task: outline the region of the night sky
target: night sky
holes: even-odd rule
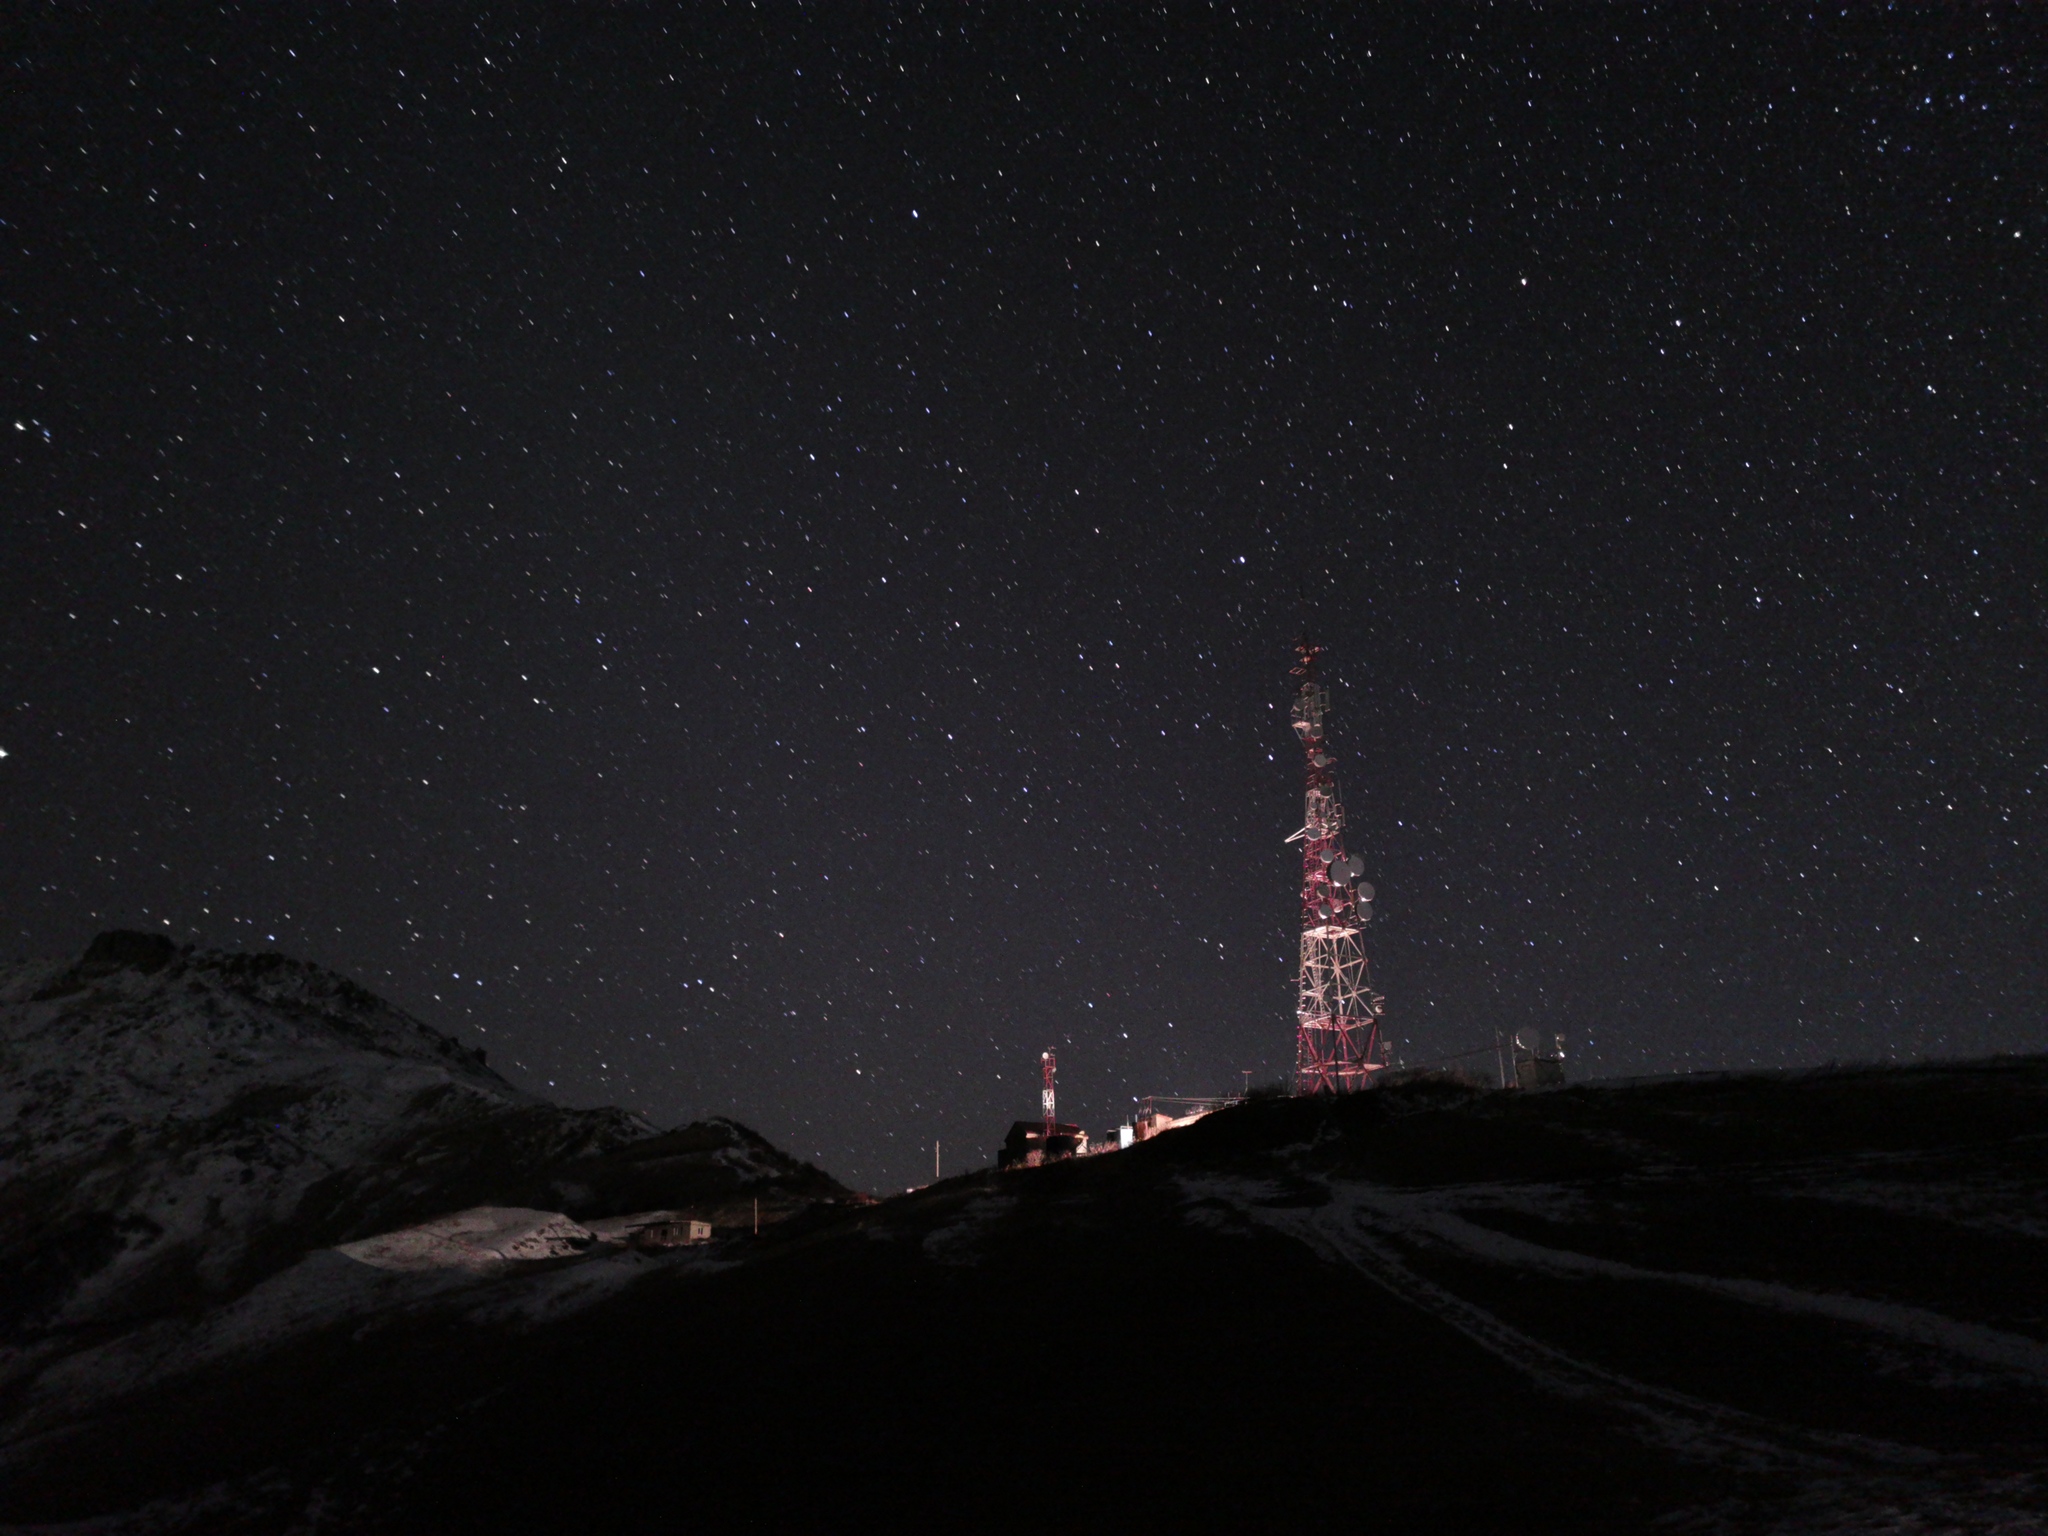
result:
[[[1369,940],[1396,1056],[1413,1064],[1487,1046],[1496,1027],[1563,1032],[1574,1077],[2046,1049],[2048,414],[2048,22],[2022,11],[1470,9],[707,7],[341,10],[19,11],[4,33],[0,874],[6,949],[59,956],[114,924],[327,963],[476,1045],[513,1080],[573,1104],[624,1103],[663,1123],[727,1112],[861,1187],[889,1189],[986,1161],[1011,1119],[1035,1115],[1039,1050],[1060,1051],[1063,1115],[1101,1130],[1146,1093],[1218,1093],[1291,1067],[1301,764],[1285,715],[1296,632],[1324,641],[1352,840],[1381,896]]]

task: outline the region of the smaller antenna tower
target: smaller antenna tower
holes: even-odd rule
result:
[[[1042,1133],[1041,1148],[1049,1150],[1055,1130],[1055,1091],[1056,1057],[1053,1051],[1042,1052]]]

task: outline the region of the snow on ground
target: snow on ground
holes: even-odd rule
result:
[[[1788,1171],[1776,1184],[1781,1194],[1888,1211],[2037,1240],[2048,1239],[2048,1194],[2039,1181],[1972,1169],[1949,1178],[1929,1177],[1925,1158],[1915,1154],[1875,1154],[1844,1164],[1840,1159]]]
[[[1304,1204],[1299,1187],[1283,1192],[1273,1181],[1225,1176],[1182,1177],[1188,1221],[1215,1230],[1224,1207],[1251,1224],[1292,1238],[1330,1262],[1352,1268],[1552,1392],[1604,1404],[1632,1422],[1645,1439],[1691,1457],[1736,1467],[1794,1473],[1812,1492],[1804,1519],[1761,1522],[1774,1532],[1825,1531],[1840,1536],[1887,1536],[1941,1532],[2010,1536],[2039,1531],[2035,1489],[1977,1477],[1918,1447],[1801,1426],[1646,1382],[1573,1354],[1419,1272],[1412,1260],[1435,1252],[1521,1274],[1618,1281],[1708,1294],[1773,1312],[1821,1318],[1948,1358],[1966,1368],[1959,1381],[1995,1379],[2037,1390],[2048,1389],[2048,1343],[1915,1307],[1767,1281],[1647,1268],[1528,1241],[1471,1221],[1460,1210],[1509,1210],[1567,1220],[1580,1206],[1570,1192],[1531,1185],[1512,1195],[1504,1185],[1418,1190],[1303,1174],[1327,1199]],[[1672,1518],[1675,1531],[1758,1531],[1759,1511],[1730,1509]]]
[[[975,1195],[963,1204],[956,1219],[927,1233],[921,1243],[922,1252],[934,1262],[951,1266],[972,1266],[981,1263],[980,1245],[985,1236],[1019,1204],[1014,1195],[985,1193]]]
[[[658,1272],[696,1278],[735,1268],[738,1260],[716,1257],[717,1250],[706,1244],[653,1252],[634,1250],[614,1251],[575,1265],[547,1269],[517,1277],[515,1282],[489,1286],[464,1299],[463,1314],[468,1322],[516,1329],[537,1326],[596,1305]]]
[[[5,1428],[8,1441],[21,1442],[47,1425],[60,1424],[158,1382],[197,1368],[264,1352],[285,1341],[318,1328],[398,1310],[477,1283],[476,1272],[455,1270],[421,1274],[378,1271],[328,1250],[312,1254],[229,1303],[195,1317],[171,1316],[66,1353],[19,1351],[8,1372],[12,1398]]]
[[[337,1251],[358,1262],[380,1269],[414,1271],[453,1268],[488,1268],[499,1264],[575,1257],[597,1242],[596,1234],[561,1213],[514,1207],[480,1206],[406,1228],[338,1246]]]
[[[360,1332],[429,1311],[453,1325],[523,1329],[593,1306],[656,1271],[710,1274],[733,1266],[704,1246],[651,1253],[607,1248],[598,1256],[565,1266],[539,1262],[576,1224],[553,1212],[482,1208],[348,1248],[373,1248],[389,1239],[416,1237],[430,1229],[464,1257],[450,1263],[412,1262],[420,1247],[400,1246],[398,1263],[374,1263],[340,1249],[318,1250],[231,1301],[193,1317],[166,1318],[71,1352],[11,1350],[0,1356],[0,1378],[12,1382],[6,1437],[16,1442],[179,1376],[275,1351],[293,1340],[340,1326]]]
[[[1984,1325],[1956,1320],[1923,1308],[1847,1295],[1816,1292],[1781,1283],[1647,1268],[1532,1242],[1471,1221],[1457,1207],[1570,1210],[1569,1203],[1547,1201],[1541,1188],[1532,1187],[1526,1200],[1505,1202],[1493,1185],[1417,1191],[1351,1180],[1324,1180],[1329,1202],[1310,1208],[1271,1205],[1270,1185],[1261,1181],[1207,1178],[1182,1180],[1191,1200],[1229,1203],[1263,1226],[1283,1230],[1377,1273],[1393,1261],[1388,1240],[1413,1248],[1436,1248],[1498,1267],[1572,1278],[1604,1278],[1694,1290],[1785,1313],[1813,1315],[1851,1324],[2041,1387],[2048,1387],[2048,1343]]]

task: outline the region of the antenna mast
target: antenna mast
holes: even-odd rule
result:
[[[1055,1053],[1049,1050],[1042,1054],[1042,1132],[1041,1149],[1048,1153],[1055,1131],[1055,1084],[1056,1062]]]
[[[1297,642],[1298,662],[1291,674],[1302,679],[1291,708],[1292,725],[1305,751],[1306,789],[1304,826],[1289,840],[1302,842],[1301,943],[1298,983],[1295,1091],[1301,1095],[1356,1091],[1384,1066],[1379,1020],[1384,1011],[1384,999],[1372,989],[1360,932],[1372,917],[1373,886],[1360,881],[1364,861],[1343,851],[1343,808],[1324,735],[1329,695],[1317,679],[1317,660],[1323,648],[1304,638]]]

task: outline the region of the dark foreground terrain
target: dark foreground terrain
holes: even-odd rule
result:
[[[101,1530],[514,1531],[1196,1529],[1396,1531],[2033,1532],[2048,1526],[2048,1063],[2033,1059],[1498,1093],[1424,1081],[1338,1101],[1257,1101],[1122,1153],[1025,1172],[967,1176],[863,1210],[824,1206],[754,1239],[463,1279],[359,1274],[335,1254],[315,1254],[141,1366],[101,1361],[98,1393],[14,1403],[0,1516]]]

